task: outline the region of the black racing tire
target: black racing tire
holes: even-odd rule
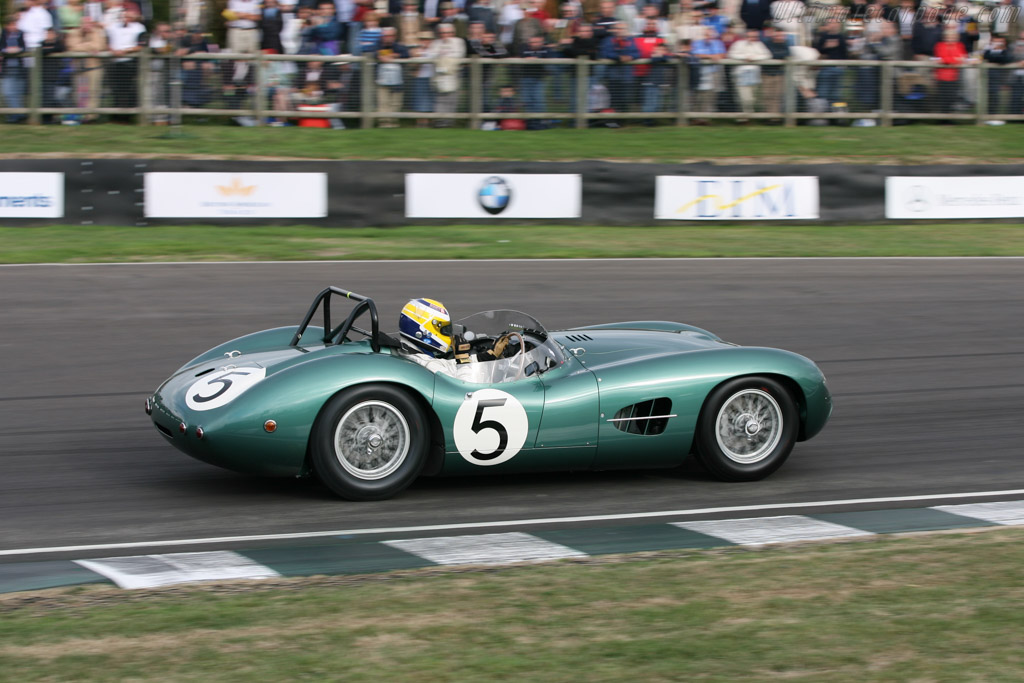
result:
[[[415,399],[399,388],[384,384],[366,384],[345,390],[332,397],[324,406],[314,426],[311,441],[311,456],[314,470],[323,483],[335,494],[348,500],[363,501],[388,499],[406,488],[419,476],[425,463],[431,439],[431,431],[424,411]]]
[[[776,380],[766,377],[750,376],[728,381],[714,389],[706,400],[700,414],[695,439],[695,449],[698,460],[710,474],[723,481],[753,481],[763,479],[778,469],[787,459],[795,444],[799,429],[798,409],[790,392]]]

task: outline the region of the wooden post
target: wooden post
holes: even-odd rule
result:
[[[587,107],[589,88],[589,63],[586,57],[580,55],[577,59],[575,67],[576,77],[576,87],[575,98],[576,96],[575,127],[578,129],[587,129]]]

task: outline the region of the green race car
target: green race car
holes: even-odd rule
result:
[[[160,433],[174,446],[197,459],[240,472],[294,476],[317,475],[336,495],[356,501],[393,497],[422,475],[677,467],[692,452],[710,473],[723,480],[744,481],[764,478],[783,464],[796,442],[816,436],[830,417],[833,405],[823,375],[811,360],[784,350],[733,345],[700,328],[674,322],[636,321],[550,331],[529,315],[511,310],[486,311],[450,324],[456,351],[442,358],[423,353],[380,331],[376,304],[369,298],[332,286],[318,295],[300,325],[256,332],[215,347],[180,367],[146,402],[146,409]],[[331,303],[340,297],[356,303],[345,320],[333,327]],[[309,324],[322,309],[323,326]]]

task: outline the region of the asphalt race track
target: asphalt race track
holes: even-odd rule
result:
[[[1024,489],[1024,260],[1010,259],[707,260],[145,265],[0,267],[0,550],[55,546],[655,511],[718,506]],[[194,461],[166,444],[143,412],[144,398],[182,362],[219,342],[266,327],[298,323],[314,294],[329,283],[375,297],[390,330],[402,304],[413,295],[439,297],[457,317],[488,308],[515,308],[530,312],[551,328],[629,319],[672,319],[697,324],[737,343],[783,347],[815,358],[827,376],[837,407],[831,423],[814,441],[798,444],[787,465],[766,481],[742,484],[712,482],[693,464],[674,470],[421,480],[397,499],[376,504],[339,501],[314,481],[249,478]]]

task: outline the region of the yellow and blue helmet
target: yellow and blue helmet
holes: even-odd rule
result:
[[[436,356],[442,356],[449,351],[452,341],[451,319],[444,305],[433,299],[420,298],[409,301],[402,309],[399,321],[399,333],[406,341],[418,350]]]

